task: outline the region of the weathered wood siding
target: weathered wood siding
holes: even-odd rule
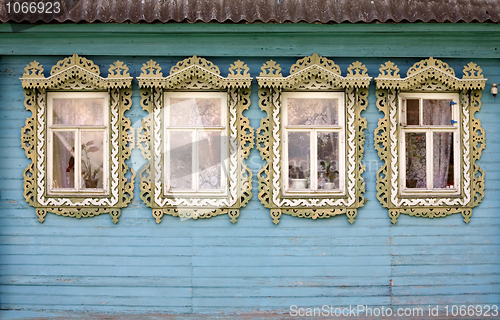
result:
[[[500,83],[500,29],[495,25],[447,25],[421,25],[419,30],[416,26],[380,26],[348,29],[344,24],[338,33],[332,33],[332,26],[289,26],[278,26],[259,34],[249,26],[245,37],[229,33],[243,26],[214,27],[210,25],[180,30],[178,26],[137,26],[129,30],[126,26],[45,26],[13,34],[0,24],[0,204],[0,309],[154,313],[197,313],[270,311],[288,312],[291,305],[306,307],[364,305],[396,308],[435,305],[500,304],[500,132],[500,96],[493,98],[489,92],[492,82]],[[395,226],[375,197],[375,172],[381,166],[373,145],[373,132],[381,115],[375,105],[375,88],[370,86],[369,106],[364,115],[368,120],[364,159],[367,203],[359,212],[355,223],[350,225],[345,216],[315,221],[284,216],[277,227],[257,198],[256,174],[262,163],[257,150],[253,150],[248,162],[254,172],[253,197],[234,226],[226,216],[194,221],[165,216],[159,226],[139,197],[139,187],[136,183],[134,202],[124,210],[116,226],[107,215],[80,220],[48,214],[43,225],[38,222],[33,209],[26,204],[22,194],[22,172],[28,162],[20,145],[20,130],[29,114],[24,107],[20,78],[27,63],[36,59],[48,70],[57,61],[76,52],[93,60],[105,75],[109,64],[119,59],[128,64],[132,76],[138,76],[143,63],[153,57],[166,71],[177,61],[194,54],[205,57],[217,64],[224,75],[232,61],[240,59],[249,64],[253,77],[258,76],[263,63],[271,58],[280,63],[285,75],[296,59],[317,52],[332,59],[340,65],[344,74],[348,65],[357,59],[367,65],[370,76],[375,77],[381,64],[388,60],[396,62],[403,75],[413,63],[432,55],[449,63],[460,77],[464,65],[473,60],[479,65],[488,81],[483,95],[481,112],[477,115],[487,133],[487,145],[480,162],[486,174],[486,195],[480,206],[474,209],[471,221],[467,226],[459,213],[441,220],[401,216]],[[263,115],[258,106],[257,85],[253,82],[251,109],[245,113],[257,128]],[[134,81],[133,108],[128,114],[137,128],[145,114],[140,107],[138,89]],[[136,148],[131,162],[136,172],[144,161]],[[83,33],[70,33],[76,27],[82,32],[92,30],[93,34],[82,38]]]

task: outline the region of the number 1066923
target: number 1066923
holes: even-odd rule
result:
[[[61,3],[56,1],[50,2],[51,1],[43,2],[17,2],[11,1],[13,2],[6,2],[5,4],[8,14],[17,14],[21,13],[26,14],[57,14],[61,12]]]

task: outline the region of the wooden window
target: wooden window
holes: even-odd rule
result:
[[[361,161],[363,157],[364,129],[366,129],[366,121],[360,114],[367,106],[368,86],[371,79],[367,74],[366,67],[359,62],[355,62],[348,67],[346,77],[342,76],[340,67],[330,60],[316,54],[300,59],[290,67],[290,75],[284,77],[281,73],[281,68],[273,59],[267,62],[261,67],[262,72],[258,78],[259,88],[260,108],[268,114],[257,131],[258,147],[265,164],[259,172],[259,199],[270,211],[273,222],[277,224],[283,214],[312,219],[327,218],[346,213],[349,223],[354,223],[358,208],[364,205],[364,181],[362,175],[364,167]]]
[[[375,147],[383,164],[377,172],[377,198],[388,211],[392,223],[396,223],[401,214],[420,217],[437,218],[457,213],[461,213],[466,223],[470,221],[473,207],[479,204],[484,196],[484,172],[477,163],[485,146],[485,133],[475,115],[481,108],[481,92],[486,82],[479,67],[471,62],[463,68],[463,78],[455,77],[455,71],[446,63],[431,57],[416,63],[408,69],[406,77],[401,77],[398,66],[389,61],[382,65],[379,76],[375,79],[377,88],[377,108],[386,115],[379,122],[375,134]]]
[[[427,194],[431,193],[440,194],[456,194],[460,192],[460,159],[462,152],[460,145],[460,114],[458,109],[459,101],[459,94],[437,93],[400,93],[401,112],[400,141],[400,161],[401,171],[400,186],[403,194]]]
[[[304,193],[343,193],[345,189],[345,148],[344,97],[343,93],[325,92],[319,92],[297,93],[288,92],[283,94],[284,116],[283,145],[284,150],[283,155],[283,185],[286,193],[290,195]]]
[[[240,60],[230,66],[228,77],[221,76],[219,68],[206,59],[194,56],[183,60],[171,67],[169,76],[164,77],[158,64],[151,60],[143,66],[141,75],[138,79],[141,88],[142,106],[150,114],[143,122],[143,126],[138,135],[138,145],[148,162],[139,173],[141,181],[141,197],[148,207],[152,208],[153,216],[158,224],[165,214],[187,219],[209,218],[227,213],[232,223],[236,223],[240,208],[247,204],[251,196],[251,171],[244,162],[254,144],[253,130],[243,112],[250,106],[250,91],[251,79],[248,67]]]
[[[109,190],[109,125],[108,116],[109,102],[108,93],[99,93],[95,92],[89,93],[51,92],[47,94],[48,100],[48,131],[47,135],[48,147],[48,188],[49,194],[69,194],[73,193],[84,194],[108,194]]]
[[[228,152],[227,147],[227,93],[205,92],[166,92],[165,97],[165,148],[166,152],[165,163],[166,180],[165,189],[165,194],[193,194],[198,193],[218,195],[227,195],[228,163],[227,158]]]
[[[134,142],[135,134],[129,119],[123,115],[131,106],[132,80],[128,72],[128,67],[118,60],[110,67],[108,77],[101,77],[99,67],[86,58],[75,54],[58,62],[51,68],[50,76],[45,77],[43,68],[36,60],[27,66],[21,79],[24,92],[26,108],[32,113],[22,130],[22,145],[30,162],[24,173],[24,196],[27,202],[35,208],[39,221],[43,222],[48,213],[77,218],[92,217],[103,214],[109,214],[113,222],[117,224],[122,208],[126,207],[133,197],[134,174],[125,161],[129,158]]]

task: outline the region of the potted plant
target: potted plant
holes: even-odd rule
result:
[[[335,184],[334,182],[336,178],[339,173],[339,171],[335,170],[330,170],[334,168],[332,168],[332,160],[324,161],[326,160],[322,160],[321,159],[320,164],[323,168],[325,171],[326,178],[324,184],[324,189],[330,190],[335,189]]]
[[[92,164],[89,153],[97,152],[101,149],[98,147],[93,145],[94,141],[92,140],[82,145],[82,169],[83,179],[85,183],[85,188],[97,188],[98,184],[100,178],[96,176],[100,171],[99,167],[93,170],[92,169]]]
[[[291,176],[294,176],[294,178],[291,178],[292,189],[295,190],[300,190],[307,189],[308,183],[308,179],[306,178],[310,175],[307,169],[304,173],[300,167],[290,167]]]

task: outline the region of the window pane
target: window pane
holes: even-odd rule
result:
[[[309,188],[310,156],[310,132],[288,132],[288,142],[289,188],[292,190],[307,189]]]
[[[433,188],[454,188],[454,168],[453,145],[453,132],[435,132],[433,136]]]
[[[221,139],[223,138],[220,132],[212,132],[200,131],[199,134],[198,148],[199,152],[199,188],[202,190],[214,190],[221,189],[221,170],[222,166],[221,161],[222,143]]]
[[[410,132],[405,134],[406,158],[406,188],[426,188],[426,133],[414,133]]]
[[[218,126],[222,125],[221,118],[221,99],[212,98],[192,99],[170,98],[170,126]]]
[[[288,99],[288,125],[338,125],[338,99]]]
[[[418,125],[420,124],[419,117],[420,119],[419,104],[419,99],[410,99],[406,100],[406,108],[407,122],[406,120],[407,125]]]
[[[452,115],[452,108],[451,104],[452,100],[423,100],[423,125],[451,125]]]
[[[192,141],[192,131],[179,131],[181,132],[170,131],[170,148],[169,152],[170,158],[170,189],[177,189],[181,190],[192,189],[192,158],[193,154],[192,150],[193,146]]]
[[[75,181],[74,183],[75,173],[74,169],[75,163],[74,153],[75,137],[74,132],[67,132],[53,131],[53,159],[52,188],[57,189],[70,188],[75,189]]]
[[[104,136],[104,132],[100,131],[85,131],[81,133],[81,159],[82,189],[89,188],[87,189],[103,188],[103,174]]]
[[[87,99],[53,99],[53,124],[78,125],[104,125],[104,103],[105,99],[101,98],[91,98]]]
[[[318,189],[323,189],[328,190],[335,189],[339,189],[339,134],[335,132],[318,132],[317,136],[318,138],[317,142],[318,162]]]

